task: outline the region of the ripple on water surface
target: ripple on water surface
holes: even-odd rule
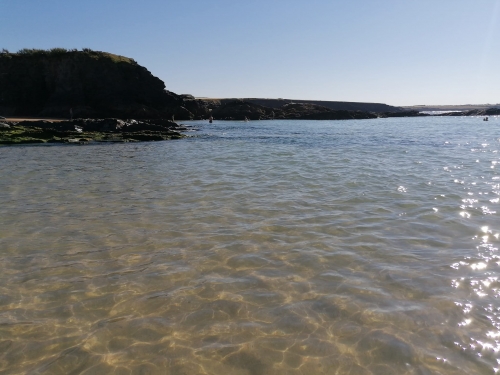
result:
[[[490,126],[471,118],[419,118],[329,122],[277,121],[201,124],[197,138],[172,142],[104,145],[0,148],[0,327],[0,374],[66,374],[73,373],[156,374],[490,374],[497,371],[500,346],[500,319],[498,267],[500,177],[497,172],[499,140]]]

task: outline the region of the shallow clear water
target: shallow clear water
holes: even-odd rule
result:
[[[192,122],[200,129],[192,139],[166,142],[77,146],[0,147],[0,374],[493,374],[500,365],[500,283],[499,277],[500,118],[491,117],[489,122],[468,118],[414,118],[337,121]]]

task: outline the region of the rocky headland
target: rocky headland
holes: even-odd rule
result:
[[[25,116],[69,118],[72,114],[74,118],[134,118],[141,119],[168,118],[189,119],[194,116],[193,112],[200,114],[208,113],[208,108],[200,101],[168,91],[162,81],[132,59],[108,53],[85,49],[81,51],[55,48],[51,50],[22,50],[17,53],[10,53],[4,50],[0,55],[0,115],[16,117]]]
[[[167,90],[164,83],[131,58],[88,49],[78,50],[69,50],[56,48],[49,50],[23,49],[14,54],[4,50],[0,52],[0,115],[14,117],[28,116],[62,118],[98,118],[173,119],[179,120],[206,119],[211,115],[218,120],[261,119],[340,119],[373,118],[375,112],[399,111],[399,107],[392,107],[384,104],[368,103],[306,101],[294,101],[287,99],[197,99],[190,95],[179,95]]]

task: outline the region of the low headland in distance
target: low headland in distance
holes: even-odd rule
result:
[[[174,122],[178,120],[198,120],[212,118],[216,120],[258,120],[281,119],[312,120],[338,120],[395,117],[428,116],[425,112],[446,111],[449,106],[428,106],[398,107],[380,103],[376,103],[250,98],[197,98],[188,94],[180,95],[167,90],[164,83],[133,59],[101,51],[54,48],[50,50],[25,49],[12,53],[4,49],[0,52],[0,144],[39,143],[86,143],[94,141],[116,142],[165,140],[182,138],[187,128]],[[464,116],[470,115],[487,116],[500,115],[500,105],[455,106],[443,115]]]

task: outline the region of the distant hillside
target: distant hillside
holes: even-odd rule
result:
[[[186,109],[186,102],[194,108],[194,112],[204,112],[199,106],[203,104],[165,90],[165,85],[159,78],[155,77],[145,68],[136,63],[133,59],[108,53],[85,49],[81,51],[56,48],[51,50],[23,49],[16,53],[10,53],[4,49],[0,54],[0,114],[7,116],[40,116],[69,117],[71,107],[74,117],[94,117],[149,118],[170,117],[174,115],[178,118],[193,118],[193,113]]]
[[[402,107],[406,110],[421,111],[463,111],[480,110],[484,110],[490,108],[500,108],[500,103],[498,104],[480,104],[472,105],[474,104],[456,105],[422,105],[408,106]]]
[[[330,101],[321,101],[293,99],[273,99],[255,98],[233,99],[227,98],[221,99],[199,98],[200,99],[209,102],[218,102],[221,104],[225,104],[237,100],[243,100],[243,101],[274,109],[279,109],[289,104],[306,104],[322,106],[335,111],[343,110],[344,111],[358,111],[379,113],[388,112],[397,112],[402,111],[402,108],[379,103],[348,102]]]

